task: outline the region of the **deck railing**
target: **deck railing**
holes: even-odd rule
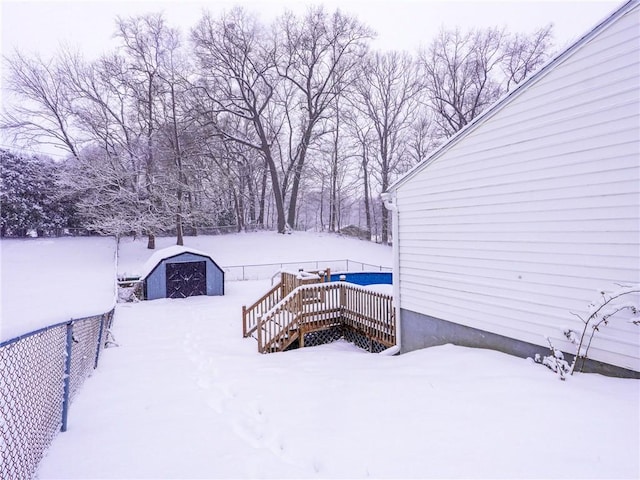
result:
[[[389,348],[396,344],[395,332],[396,328],[392,296],[372,291],[355,285],[342,282],[332,282],[299,286],[286,296],[278,304],[258,318],[256,329],[259,353],[283,351],[296,341],[303,347],[305,333],[326,329],[337,325],[341,325],[352,329],[372,340]]]
[[[370,339],[389,347],[396,345],[396,338],[395,311],[393,305],[392,296],[354,286],[350,284],[342,284],[343,294],[341,313],[343,324],[360,332]]]
[[[297,288],[303,285],[316,284],[324,281],[324,274],[319,272],[309,272],[305,271],[293,272],[281,271],[281,281],[283,298]]]
[[[253,334],[256,330],[260,316],[270,310],[282,300],[282,284],[278,283],[272,287],[269,291],[254,303],[248,307],[244,306],[242,308],[243,326],[243,337],[247,337]]]
[[[255,332],[260,317],[279,303],[285,297],[299,286],[321,282],[326,278],[323,272],[288,272],[284,271],[279,273],[280,277],[280,282],[272,287],[268,292],[250,306],[243,306],[242,312],[243,318],[243,336],[247,337],[251,335]]]

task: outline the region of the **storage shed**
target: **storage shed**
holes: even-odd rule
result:
[[[183,298],[199,295],[224,295],[224,272],[208,254],[183,246],[173,246],[158,251],[152,255],[143,268],[141,276],[144,292],[144,298],[148,300],[163,298]]]
[[[401,352],[448,343],[495,349],[523,357],[549,353],[546,337],[567,354],[576,350],[562,332],[568,329],[581,332],[584,324],[575,316],[589,317],[589,303],[600,300],[600,291],[611,292],[640,282],[640,2],[632,0],[622,6],[483,113],[424,161],[390,187],[383,197],[393,216],[394,296],[398,308]],[[590,369],[616,375],[640,377],[640,328],[623,316],[598,331],[589,350]]]

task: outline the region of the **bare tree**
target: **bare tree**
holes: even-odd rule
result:
[[[290,12],[281,17],[276,25],[276,39],[278,47],[278,73],[288,84],[285,94],[289,136],[287,148],[288,160],[284,181],[285,188],[292,176],[287,219],[289,226],[294,226],[301,177],[304,170],[308,149],[314,135],[318,137],[327,132],[317,128],[326,117],[328,111],[346,85],[350,84],[355,76],[357,65],[366,51],[368,41],[374,34],[355,18],[336,11],[330,15],[321,7],[311,7],[301,19]]]
[[[223,15],[216,21],[207,13],[192,31],[192,39],[200,67],[201,79],[198,89],[203,96],[202,113],[206,123],[214,126],[217,133],[225,139],[254,149],[262,155],[268,167],[277,211],[277,232],[284,233],[286,229],[285,211],[273,146],[280,127],[276,120],[274,93],[278,79],[275,64],[275,53],[263,27],[259,24],[256,18],[240,8],[234,8],[231,12]],[[251,128],[237,129],[233,118],[241,120]]]
[[[409,164],[400,170],[407,170],[412,166],[425,160],[431,152],[435,149],[438,144],[431,113],[422,105],[409,129],[406,140],[406,148]]]
[[[7,88],[17,99],[0,118],[0,127],[13,135],[15,142],[29,145],[38,144],[48,144],[62,149],[77,158],[81,142],[79,132],[73,128],[74,115],[73,102],[64,76],[61,72],[58,59],[46,61],[36,55],[29,57],[17,51],[10,57],[5,59],[7,73]]]
[[[422,84],[416,70],[416,64],[408,54],[393,51],[384,53],[373,53],[366,63],[356,87],[357,95],[352,102],[352,106],[371,123],[375,136],[375,167],[371,172],[377,176],[382,193],[388,188],[394,175],[403,161],[401,151],[404,134],[412,123],[419,105],[419,96],[422,90]],[[388,243],[388,212],[382,208],[382,243]]]
[[[505,47],[505,57],[502,68],[507,79],[505,89],[509,91],[525,79],[548,59],[552,43],[552,25],[550,24],[529,35],[520,34],[516,33],[510,38]]]
[[[62,65],[70,89],[75,99],[75,113],[78,119],[77,126],[93,140],[94,149],[91,155],[99,171],[101,158],[108,158],[111,164],[128,173],[126,182],[119,182],[123,198],[127,198],[142,211],[139,220],[132,224],[132,231],[149,235],[149,248],[155,247],[155,231],[170,227],[169,217],[174,215],[178,244],[182,243],[183,194],[186,187],[186,178],[183,171],[185,153],[180,141],[185,130],[183,96],[187,84],[178,69],[186,70],[180,58],[178,32],[166,25],[160,14],[117,20],[117,36],[122,40],[118,54],[107,55],[92,64],[86,64],[79,56],[64,52]],[[94,218],[99,209],[94,208],[89,217]],[[103,152],[98,156],[94,147],[102,148]],[[94,179],[99,192],[99,175]],[[93,224],[100,224],[99,219],[94,219]],[[90,162],[84,167],[92,168]]]
[[[215,18],[205,13],[191,32],[191,51],[184,50],[177,31],[169,27],[160,13],[116,20],[117,49],[93,62],[86,62],[81,55],[65,50],[49,61],[17,52],[6,60],[8,85],[16,98],[0,119],[0,127],[12,134],[18,144],[48,143],[69,153],[62,178],[76,197],[89,225],[102,232],[146,234],[153,249],[156,234],[175,227],[178,244],[182,244],[186,228],[234,224],[239,230],[254,222],[268,226],[276,224],[279,233],[313,221],[334,231],[351,218],[351,208],[358,204],[358,223],[363,204],[367,232],[380,229],[383,243],[389,240],[388,212],[373,200],[400,174],[425,158],[435,145],[467,125],[501,95],[521,82],[546,60],[551,43],[551,25],[528,35],[511,35],[500,29],[442,31],[416,61],[407,53],[368,53],[368,43],[374,33],[352,16],[314,6],[301,15],[286,13],[267,27],[240,7]]]
[[[443,136],[448,137],[462,128],[498,98],[501,93],[501,86],[492,73],[499,70],[504,57],[503,47],[505,31],[495,28],[490,28],[483,30],[479,29],[463,32],[459,29],[451,31],[441,30],[427,50],[423,51],[421,56],[426,82],[426,86],[437,123]]]
[[[362,180],[362,185],[363,189],[362,193],[365,215],[365,226],[367,234],[367,238],[371,240],[372,230],[372,214],[371,179],[370,166],[371,158],[375,155],[376,147],[374,128],[370,120],[355,109],[351,108],[345,108],[343,114],[348,134],[357,153],[356,156],[359,160],[359,169]]]
[[[162,217],[161,205],[163,200],[158,196],[157,180],[158,166],[155,158],[156,150],[156,133],[162,121],[158,118],[160,110],[159,102],[166,86],[161,79],[166,57],[175,46],[174,33],[167,26],[161,14],[149,14],[142,16],[127,18],[118,18],[116,36],[121,41],[120,52],[126,59],[129,91],[132,96],[136,121],[144,142],[141,146],[143,150],[145,170],[144,187],[148,196],[150,208],[149,219]],[[155,249],[155,222],[149,222],[146,234],[148,235],[148,248]]]
[[[505,92],[525,78],[546,59],[550,46],[551,26],[547,26],[530,36],[522,35],[510,35],[506,30],[497,28],[475,29],[464,32],[459,29],[451,30],[442,29],[427,49],[421,52],[420,59],[426,81],[426,86],[430,100],[430,104],[435,114],[434,120],[438,126],[440,138],[449,137],[464,127],[493,103]]]
[[[128,87],[129,82],[127,64],[123,57],[109,54],[92,63],[87,63],[78,55],[64,50],[61,54],[60,71],[64,73],[70,95],[74,100],[75,127],[89,139],[87,146],[81,149],[77,158],[62,169],[62,183],[79,197],[79,207],[88,226],[105,234],[144,233],[148,228],[149,223],[157,223],[157,219],[150,219],[147,213],[151,208],[144,186],[144,162],[140,153],[140,133],[131,113],[131,93]]]
[[[180,53],[180,43],[178,30],[167,29],[162,38],[164,50],[164,54],[160,59],[161,68],[158,75],[164,86],[164,95],[161,103],[163,124],[166,132],[165,143],[169,148],[171,163],[175,172],[172,184],[175,192],[175,213],[176,245],[184,245],[184,209],[185,191],[188,187],[187,178],[185,171],[185,163],[193,152],[183,146],[183,138],[189,130],[190,124],[186,110],[185,92],[189,89],[190,84],[184,72],[188,71],[186,59]]]

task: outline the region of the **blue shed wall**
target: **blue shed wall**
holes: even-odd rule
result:
[[[146,299],[150,300],[162,298],[166,298],[166,264],[171,263],[206,262],[206,272],[207,294],[208,296],[224,294],[224,273],[218,266],[207,257],[202,256],[189,253],[183,253],[174,257],[162,260],[145,280],[146,288]]]

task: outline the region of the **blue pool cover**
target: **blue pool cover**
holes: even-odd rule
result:
[[[344,272],[342,273],[332,273],[330,277],[330,281],[339,281],[343,275],[345,281],[363,286],[375,284],[392,284],[392,272]]]

